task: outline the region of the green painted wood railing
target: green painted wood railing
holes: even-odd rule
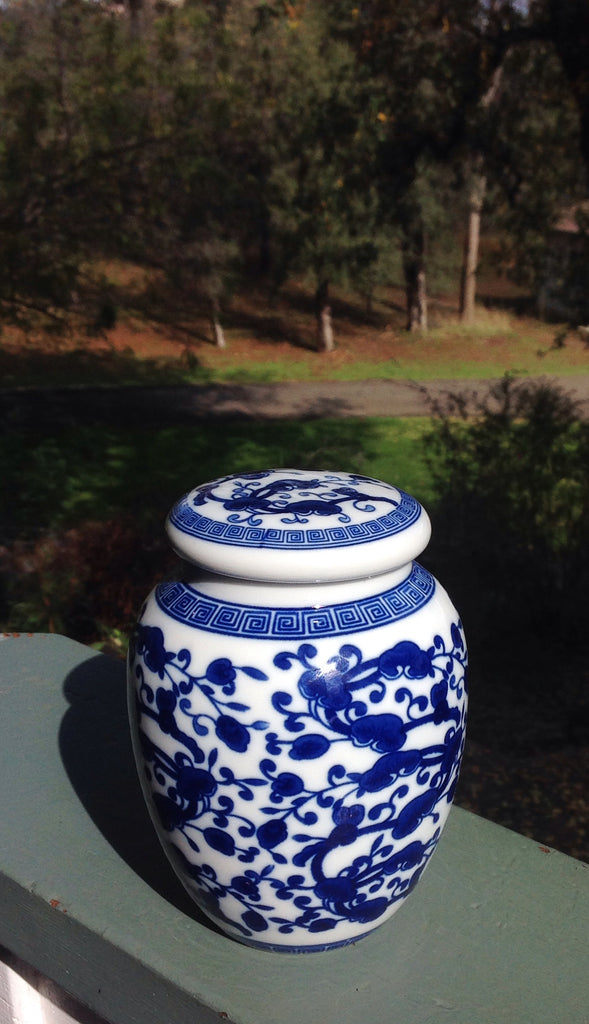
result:
[[[58,635],[8,636],[0,644],[0,945],[112,1024],[210,1024],[224,1020],[245,1024],[429,1024],[438,1020],[455,1024],[528,1024],[542,1020],[557,1024],[589,1023],[589,867],[454,807],[438,849],[414,894],[389,922],[356,945],[326,953],[297,956],[266,953],[244,947],[216,932],[189,902],[163,856],[144,807],[132,758],[126,716],[124,665]]]

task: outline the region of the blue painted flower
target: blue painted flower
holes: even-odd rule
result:
[[[220,658],[211,662],[206,671],[206,679],[210,682],[215,685],[225,686],[233,684],[236,677],[236,671],[229,659],[225,658]]]
[[[173,659],[173,655],[166,652],[164,644],[164,634],[160,628],[142,625],[138,625],[136,631],[136,648],[138,653],[143,656],[148,669],[157,674],[163,679],[166,664]]]
[[[239,894],[257,902],[260,898],[259,888],[255,880],[244,875],[233,877],[230,884],[232,889],[239,893]]]
[[[354,804],[350,805],[340,805],[335,807],[332,814],[332,819],[336,825],[343,825],[350,824],[357,826],[361,823],[365,815],[365,809],[363,805],[359,804]]]
[[[401,641],[392,648],[386,651],[380,656],[379,663],[380,672],[387,677],[394,679],[404,673],[408,678],[420,679],[433,674],[433,669],[430,653],[419,648],[413,641]]]
[[[304,788],[303,782],[298,775],[288,772],[282,772],[272,782],[271,789],[273,793],[281,797],[286,797],[295,796],[302,792]]]
[[[217,737],[231,749],[236,752],[245,752],[249,746],[250,737],[247,728],[230,715],[222,715],[218,718],[215,729]]]
[[[349,920],[361,923],[368,923],[374,921],[384,913],[388,905],[388,901],[386,897],[380,897],[366,901],[348,909],[346,915]]]
[[[460,628],[460,623],[452,623],[451,628],[451,635],[452,641],[456,649],[460,651],[464,650],[464,640]]]
[[[404,838],[412,833],[433,810],[440,796],[440,791],[435,788],[426,791],[413,799],[400,811],[391,830],[394,838]]]
[[[322,933],[333,929],[337,925],[337,920],[333,918],[320,918],[311,921],[308,926],[309,933]]]
[[[172,831],[183,826],[186,820],[184,811],[181,805],[177,803],[167,795],[155,792],[153,795],[153,801],[155,810],[163,828],[167,831]]]
[[[271,819],[259,827],[257,831],[257,838],[260,845],[263,849],[270,850],[274,848],[287,838],[288,832],[286,824],[282,819]]]
[[[446,735],[444,747],[444,753],[440,764],[440,768],[446,779],[458,764],[464,737],[464,730],[460,728]]]
[[[158,719],[160,727],[164,733],[173,734],[176,730],[176,725],[174,715],[177,699],[173,691],[167,690],[163,687],[159,687],[156,692],[156,705],[159,712]]]
[[[216,792],[217,784],[211,773],[203,769],[196,768],[191,765],[183,765],[178,770],[176,787],[178,794],[182,799],[193,803],[208,799]]]
[[[433,708],[433,720],[436,725],[448,720],[451,716],[450,710],[447,698],[448,688],[446,681],[441,681],[432,687],[430,698]]]
[[[408,871],[418,866],[422,861],[426,854],[426,849],[424,845],[421,841],[416,840],[408,844],[404,849],[393,854],[382,864],[381,869],[384,874],[392,874],[402,871]]]

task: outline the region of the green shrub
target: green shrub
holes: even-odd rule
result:
[[[445,550],[440,556],[451,565],[455,559],[471,582],[464,587],[479,630],[497,626],[497,616],[502,615],[502,630],[523,626],[572,637],[586,631],[584,602],[589,580],[589,425],[580,418],[578,406],[561,388],[549,382],[518,382],[507,375],[482,398],[463,393],[449,397],[443,405],[436,406],[434,424],[425,444],[437,495],[436,520]]]

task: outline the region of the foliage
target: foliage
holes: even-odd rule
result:
[[[489,223],[503,238],[502,262],[513,279],[521,284],[538,288],[546,272],[548,251],[553,243],[552,231],[559,216],[579,202],[586,194],[587,174],[580,158],[579,120],[577,111],[556,55],[546,42],[533,42],[526,48],[509,51],[504,62],[500,101],[489,114],[487,128],[486,163],[490,181],[490,193],[487,203]]]
[[[449,546],[460,561],[470,566],[471,577],[483,598],[477,601],[480,635],[487,635],[505,615],[502,632],[516,630],[524,623],[540,636],[544,632],[570,637],[586,634],[583,604],[589,577],[588,541],[589,537],[589,423],[580,420],[575,403],[562,389],[548,382],[517,383],[508,375],[477,402],[475,419],[468,418],[465,394],[451,396],[437,418],[428,441],[432,472],[438,496],[437,510]]]
[[[103,257],[127,259],[171,280],[190,308],[207,307],[216,320],[237,287],[261,273],[274,290],[294,274],[311,278],[325,307],[329,284],[350,282],[370,297],[373,281],[391,270],[391,243],[401,243],[408,294],[428,269],[442,235],[455,229],[468,185],[468,167],[483,154],[495,224],[510,233],[509,261],[530,281],[542,263],[550,218],[563,199],[576,201],[587,184],[580,172],[585,135],[583,80],[571,40],[577,19],[583,32],[585,22],[571,2],[572,18],[558,19],[549,0],[540,0],[525,13],[522,4],[456,0],[440,5],[424,0],[364,0],[353,8],[341,1],[243,3],[131,4],[131,18],[111,6],[74,0],[58,5],[28,0],[0,8],[0,115],[4,124],[0,151],[0,317],[34,327],[37,314],[58,329],[83,318],[94,330],[109,328],[118,312],[94,267]],[[484,101],[499,69],[502,74],[500,97],[490,111]]]

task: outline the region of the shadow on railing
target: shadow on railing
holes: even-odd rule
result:
[[[212,930],[218,930],[197,908],[175,876],[162,850],[144,800],[133,756],[127,713],[125,675],[125,668],[101,654],[81,664],[64,681],[64,693],[70,705],[61,723],[59,742],[61,758],[76,795],[106,840],[135,872],[155,891],[180,911]]]

